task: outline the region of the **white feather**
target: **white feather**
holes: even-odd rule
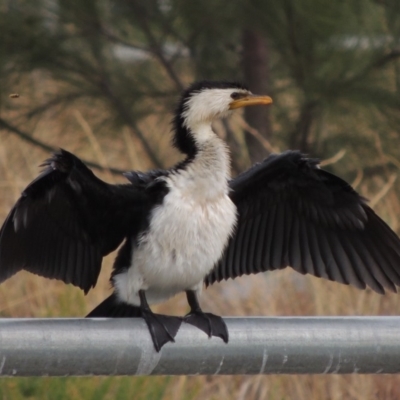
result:
[[[218,118],[227,117],[231,112],[229,108],[230,104],[232,101],[231,94],[234,92],[239,92],[248,93],[248,91],[240,89],[205,89],[200,92],[193,95],[188,99],[185,105],[185,109],[182,115],[184,119],[184,125],[195,133],[194,137],[197,140],[202,138],[202,132],[198,131],[199,125],[209,124]],[[212,133],[211,128],[206,131]]]
[[[146,296],[149,303],[153,303],[163,301],[179,292],[190,289],[200,291],[205,277],[221,257],[236,222],[236,208],[228,196],[229,162],[229,155],[225,144],[212,132],[211,127],[203,124],[198,131],[202,138],[198,153],[193,161],[184,169],[176,172],[165,179],[170,190],[164,199],[162,204],[153,210],[148,231],[140,238],[138,246],[134,251],[131,263],[132,267],[114,277],[114,285],[121,300],[134,305],[140,305],[138,294],[139,289],[146,290]]]
[[[236,208],[230,199],[228,185],[230,165],[229,153],[223,141],[216,136],[211,127],[214,120],[228,115],[233,92],[243,91],[239,89],[205,89],[191,95],[186,102],[183,114],[184,124],[194,137],[198,150],[194,159],[183,169],[178,170],[165,178],[170,192],[163,198],[163,203],[152,211],[149,229],[141,236],[132,256],[131,264],[124,272],[114,276],[113,281],[117,294],[122,301],[135,305],[140,305],[138,290],[145,290],[148,303],[160,302],[184,290],[201,290],[205,276],[209,273],[221,257],[236,223]]]

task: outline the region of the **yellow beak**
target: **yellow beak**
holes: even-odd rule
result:
[[[229,109],[231,110],[236,109],[242,107],[257,105],[264,105],[271,104],[273,101],[271,97],[267,96],[250,95],[236,100],[233,100],[230,104]]]

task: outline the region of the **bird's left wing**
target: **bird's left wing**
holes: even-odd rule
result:
[[[289,151],[278,155],[273,155],[231,181],[231,198],[238,210],[238,221],[235,233],[231,238],[221,260],[205,280],[206,284],[243,275],[284,268],[288,266],[303,274],[310,274],[357,287],[363,289],[367,286],[380,293],[384,293],[385,289],[396,291],[396,286],[400,286],[400,239],[387,225],[345,181],[319,168],[317,160],[309,159],[298,152]]]
[[[44,170],[24,191],[6,219],[0,231],[0,283],[22,269],[45,277],[58,279],[78,286],[86,292],[95,285],[99,274],[103,257],[118,247],[126,236],[139,229],[148,208],[149,203],[144,191],[134,185],[111,185],[98,179],[77,157],[62,149],[44,163]]]

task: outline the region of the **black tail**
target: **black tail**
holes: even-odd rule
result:
[[[90,318],[102,318],[107,317],[120,318],[141,317],[142,315],[140,308],[138,307],[121,302],[118,300],[115,294],[112,294],[105,300],[101,303],[85,317]]]

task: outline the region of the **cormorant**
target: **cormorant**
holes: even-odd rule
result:
[[[183,318],[154,314],[148,304],[164,301],[179,292],[186,291],[190,311],[183,320],[200,328],[210,336],[218,336],[228,343],[228,331],[221,317],[201,311],[197,297],[203,285],[243,275],[284,268],[288,266],[303,274],[310,274],[364,289],[368,286],[380,294],[400,286],[400,239],[374,212],[362,197],[343,180],[319,168],[318,162],[294,150],[272,155],[235,178],[230,179],[230,158],[226,145],[213,131],[212,122],[227,115],[236,108],[272,102],[268,96],[254,96],[245,86],[235,83],[202,81],[194,84],[183,93],[173,123],[173,143],[187,158],[170,169],[125,173],[130,184],[110,185],[97,178],[76,156],[64,150],[57,152],[42,165],[46,168],[24,191],[6,219],[0,233],[0,283],[22,269],[50,278],[55,278],[80,287],[86,293],[96,284],[103,257],[121,245],[114,264],[111,280],[114,293],[90,313],[88,317],[143,317],[147,323],[156,351],[175,336]]]

